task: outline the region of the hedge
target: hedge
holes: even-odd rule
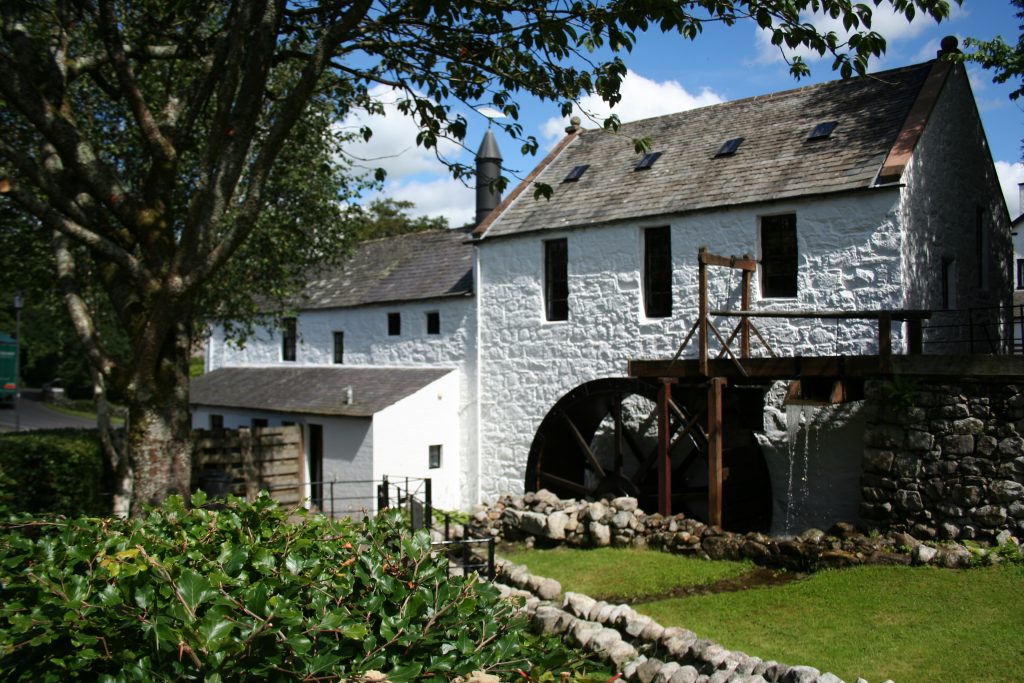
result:
[[[105,492],[107,460],[95,430],[56,430],[16,432],[0,435],[0,513],[45,513],[72,516],[109,514],[113,500]]]
[[[265,495],[252,504],[233,499],[221,510],[204,509],[205,495],[193,495],[191,510],[176,496],[143,519],[10,520],[0,532],[0,644],[0,680],[48,681],[95,680],[110,683],[125,681],[338,681],[372,671],[384,671],[390,681],[447,680],[479,670],[494,672],[507,680],[525,675],[537,681],[563,669],[583,674],[590,664],[554,637],[532,635],[510,601],[500,598],[496,588],[473,577],[448,577],[447,561],[432,552],[426,532],[410,533],[395,513],[382,513],[372,520],[339,522],[297,511],[297,522]]]

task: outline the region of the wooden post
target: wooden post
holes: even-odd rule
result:
[[[723,390],[727,380],[716,376],[709,381],[707,402],[708,472],[708,517],[710,526],[722,528],[723,472],[723,447],[722,408]]]
[[[878,332],[878,350],[880,367],[884,371],[888,371],[891,367],[891,321],[892,323],[891,313],[887,311],[880,311],[878,322],[879,327]]]
[[[912,355],[919,355],[923,353],[923,326],[921,318],[911,318],[907,323],[908,345],[908,353]]]
[[[666,517],[672,515],[671,448],[670,412],[669,406],[671,395],[671,387],[675,380],[667,379],[662,379],[659,387],[657,399],[658,447],[658,512]]]
[[[741,311],[749,311],[751,306],[751,284],[753,271],[742,269],[741,298]],[[744,317],[741,322],[741,337],[740,358],[746,359],[750,357],[750,318]],[[747,260],[751,258],[749,254],[744,254],[744,259]]]
[[[700,247],[699,252],[699,295],[698,328],[699,370],[704,376],[708,376],[708,279],[706,258],[708,253],[707,247]]]

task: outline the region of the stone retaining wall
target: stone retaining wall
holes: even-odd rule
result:
[[[863,464],[861,517],[864,523],[884,530],[905,531],[919,539],[975,539],[992,543],[1009,536],[1024,537],[1024,386],[990,383],[927,384],[909,379],[898,379],[891,382],[872,382],[866,388],[868,413]]]
[[[577,547],[649,547],[705,559],[748,559],[762,566],[779,567],[803,571],[872,563],[903,564],[931,564],[952,568],[963,568],[979,562],[999,562],[999,555],[986,548],[970,547],[954,542],[922,542],[905,532],[865,535],[850,524],[837,524],[826,532],[815,529],[806,530],[795,538],[781,539],[754,532],[744,534],[725,532],[679,514],[671,517],[645,513],[637,508],[637,499],[625,497],[595,502],[564,500],[545,490],[520,496],[504,495],[492,506],[478,506],[474,511],[468,531],[470,537],[494,537],[508,541]],[[1017,544],[1016,538],[1004,531],[998,537],[998,542]]]

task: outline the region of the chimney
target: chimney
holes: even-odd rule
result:
[[[501,166],[502,158],[492,131],[488,128],[476,155],[476,175],[477,179],[476,194],[476,222],[477,226],[501,201],[501,193],[491,184],[501,176]]]
[[[937,57],[941,59],[943,57],[948,54],[960,54],[961,52],[958,48],[958,39],[954,36],[946,36],[941,41],[940,46],[940,50],[937,51]]]

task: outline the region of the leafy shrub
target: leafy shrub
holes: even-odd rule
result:
[[[107,470],[107,461],[95,430],[55,430],[8,433],[0,436],[0,501],[12,512],[63,514],[68,516],[108,514],[112,500],[104,494],[104,483]]]
[[[250,505],[232,498],[222,510],[202,509],[206,496],[196,494],[190,511],[175,497],[144,519],[11,520],[0,537],[0,641],[3,645],[0,679],[43,681],[140,681],[339,680],[372,670],[383,671],[396,683],[416,678],[444,680],[476,670],[511,673],[514,669],[555,671],[576,666],[556,638],[531,635],[510,601],[500,599],[494,586],[471,578],[449,578],[446,563],[432,555],[427,534],[407,532],[395,514],[384,513],[369,522],[334,522],[316,515],[289,522],[287,513],[265,496]]]

